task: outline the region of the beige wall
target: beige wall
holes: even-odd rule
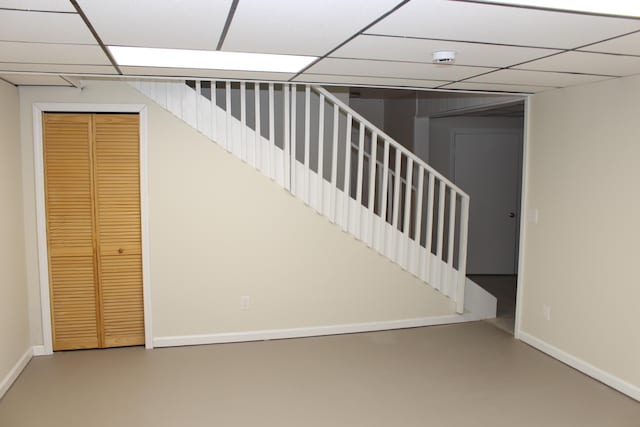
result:
[[[0,80],[0,381],[2,381],[19,359],[30,348],[30,341],[27,310],[27,291],[25,273],[25,260],[20,162],[19,106],[18,89]]]
[[[640,78],[632,77],[547,92],[533,96],[531,102],[529,144],[529,180],[526,209],[539,209],[539,223],[526,225],[526,238],[523,283],[521,287],[522,331],[631,384],[640,387],[640,312],[637,305],[640,300],[640,283],[638,272],[640,229]],[[546,321],[543,315],[543,304],[551,307],[551,319]]]
[[[455,309],[448,299],[333,226],[275,184],[229,154],[153,103],[149,103],[149,154],[150,250],[154,337],[205,334],[402,319],[453,314]],[[34,102],[147,103],[147,99],[123,83],[90,83],[85,89],[21,88],[22,139],[29,281],[33,334],[37,343],[41,341],[40,316],[35,224],[33,153],[31,109]],[[243,294],[251,297],[251,308],[244,311],[239,309],[240,298]]]

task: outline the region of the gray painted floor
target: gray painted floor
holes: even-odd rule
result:
[[[0,427],[43,426],[137,426],[310,426],[422,426],[447,427],[456,426],[527,427],[531,426],[636,427],[640,426],[640,404],[516,340],[510,335],[486,322],[314,338],[146,350],[141,347],[56,353],[52,356],[34,358],[0,403]]]

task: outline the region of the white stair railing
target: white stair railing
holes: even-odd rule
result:
[[[464,311],[464,297],[469,197],[454,184],[322,87],[284,83],[232,81],[158,81],[132,82],[133,86],[239,158],[259,170],[334,223],[455,301],[457,313]]]

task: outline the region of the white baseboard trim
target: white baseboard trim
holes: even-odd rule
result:
[[[320,336],[377,331],[459,323],[480,320],[480,317],[471,313],[466,313],[462,315],[454,315],[387,321],[360,323],[300,328],[278,329],[225,333],[194,335],[158,337],[153,339],[154,347],[166,347],[225,343],[270,340]]]
[[[23,370],[27,365],[31,359],[33,355],[33,349],[30,347],[20,358],[4,378],[0,382],[0,398],[2,398]]]
[[[537,349],[587,375],[607,385],[640,402],[640,387],[636,386],[625,381],[570,354],[531,335],[524,332],[520,332],[517,338]]]
[[[35,345],[37,346],[33,346],[33,356],[37,356],[50,355],[51,353],[46,351],[45,346],[43,345]]]

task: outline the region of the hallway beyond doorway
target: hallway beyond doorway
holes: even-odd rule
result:
[[[470,275],[469,278],[498,299],[496,318],[488,321],[501,329],[508,332],[513,335],[514,333],[516,303],[517,285],[517,275]]]

